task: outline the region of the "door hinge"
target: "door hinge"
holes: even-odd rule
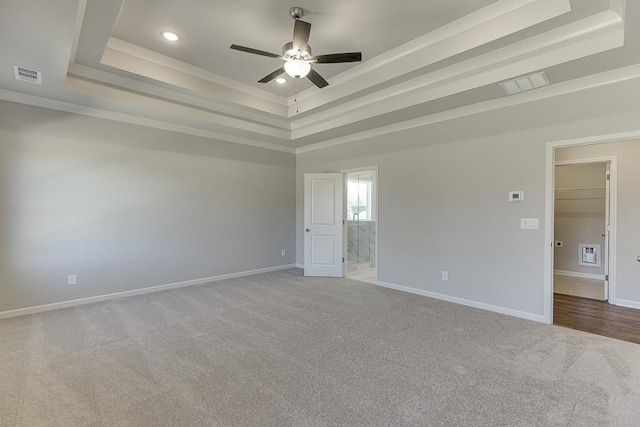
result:
[[[606,178],[607,181],[610,181],[610,175],[611,174],[607,173]]]
[[[345,258],[343,256],[342,260],[343,264],[345,262]]]
[[[342,225],[345,225],[345,220],[342,220]]]
[[[609,281],[609,275],[605,275],[605,281]]]

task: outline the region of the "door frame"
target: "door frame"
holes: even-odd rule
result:
[[[606,183],[606,195],[605,220],[609,223],[607,232],[609,237],[605,241],[604,261],[606,264],[604,273],[609,275],[609,280],[606,280],[605,287],[605,294],[607,302],[614,305],[615,299],[615,288],[616,280],[614,267],[616,258],[614,230],[617,217],[617,156],[603,156],[605,157],[579,159],[562,161],[556,161],[555,166],[577,165],[602,164],[606,165],[606,172],[610,179]],[[554,216],[552,226],[555,233],[555,196],[554,199]],[[555,167],[554,169],[554,184],[555,182]]]
[[[379,169],[378,164],[374,166],[362,167],[350,169],[344,169],[340,172],[343,174],[343,252],[345,260],[343,264],[343,277],[347,277],[347,253],[348,238],[347,227],[347,178],[349,173],[369,171],[374,171],[374,182],[373,195],[375,202],[375,257],[375,274],[376,278],[375,283],[377,285],[379,281],[379,224],[380,220],[379,215],[379,200],[378,196],[379,192],[378,188],[379,178]]]
[[[546,146],[545,191],[545,207],[544,270],[544,322],[553,325],[553,282],[554,260],[554,224],[555,202],[555,169],[556,163],[555,159],[556,149],[626,141],[640,138],[640,130],[631,132],[548,142]],[[611,161],[610,175],[610,202],[611,228],[609,243],[609,273],[610,277],[609,290],[609,304],[617,305],[616,289],[617,269],[615,260],[617,245],[617,156]],[[612,157],[602,157],[599,162],[609,161]]]

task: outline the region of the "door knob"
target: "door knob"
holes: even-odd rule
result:
[[[310,229],[308,228],[307,227],[305,231],[307,232],[310,232]]]

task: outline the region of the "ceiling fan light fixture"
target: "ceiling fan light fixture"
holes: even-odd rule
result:
[[[306,77],[311,69],[311,65],[307,62],[303,60],[299,59],[290,59],[284,64],[285,72],[290,76],[297,79]]]
[[[282,57],[287,60],[292,59],[298,59],[309,60],[311,57],[311,48],[307,45],[301,49],[297,49],[293,47],[293,42],[288,42],[283,47],[283,53]]]

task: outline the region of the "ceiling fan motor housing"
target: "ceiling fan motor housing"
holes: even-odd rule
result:
[[[311,58],[311,49],[309,45],[306,45],[306,49],[298,51],[293,48],[293,42],[287,42],[283,47],[283,59],[287,60],[295,58],[299,59],[308,60]]]

